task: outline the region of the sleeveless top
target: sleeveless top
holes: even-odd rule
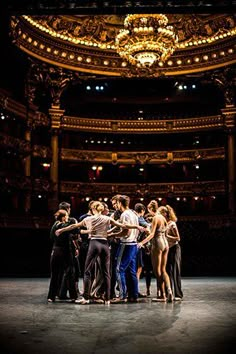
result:
[[[166,225],[162,225],[162,226],[157,229],[156,228],[155,234],[152,240],[151,241],[152,248],[152,252],[155,252],[155,250],[159,250],[163,251],[167,249],[168,249],[168,244],[165,234],[166,236],[166,229],[167,229]]]

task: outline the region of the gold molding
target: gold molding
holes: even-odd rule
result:
[[[150,134],[167,133],[192,132],[201,130],[218,129],[225,129],[225,117],[224,119],[225,112],[222,112],[222,115],[211,116],[196,118],[173,119],[169,120],[145,120],[141,121],[137,120],[130,121],[116,120],[110,120],[65,116],[61,117],[60,128],[67,130],[84,132],[107,133],[123,133]],[[27,111],[25,106],[19,103],[4,92],[0,90],[0,103],[3,108],[23,119],[26,120],[27,116]],[[29,117],[35,126],[50,126],[50,120],[48,116],[43,113],[36,111],[37,112],[29,111]]]
[[[83,197],[88,196],[93,198],[104,197],[110,197],[116,194],[124,194],[132,196],[154,198],[172,196],[180,196],[184,197],[193,196],[204,196],[222,194],[226,194],[226,186],[224,180],[218,180],[216,181],[188,182],[180,183],[182,182],[174,183],[157,183],[143,184],[127,183],[123,184],[117,183],[84,183],[68,181],[61,181],[60,186],[60,193],[69,194],[75,194]]]
[[[28,16],[12,17],[11,26],[12,36],[16,45],[30,55],[42,61],[74,71],[111,76],[133,76],[128,63],[121,59],[115,50],[114,41],[119,29],[123,27],[123,22],[120,16],[58,16],[54,16],[35,16],[35,22]],[[226,14],[206,16],[193,14],[194,15],[178,15],[172,16],[170,24],[176,26],[180,40],[179,48],[164,65],[156,69],[154,76],[165,75],[177,75],[193,73],[216,69],[236,62],[236,51],[235,42],[236,30],[234,17]]]
[[[61,153],[60,158],[63,160],[84,162],[122,164],[131,164],[136,163],[143,164],[147,163],[158,164],[166,163],[170,164],[174,162],[178,163],[198,161],[199,160],[204,160],[225,159],[225,150],[224,146],[219,148],[194,149],[188,150],[177,150],[171,152],[171,158],[169,151],[151,151],[139,152],[131,151],[123,152],[125,151],[115,153],[111,151],[94,151],[70,149],[61,149]]]
[[[0,105],[5,109],[14,114],[19,118],[26,120],[28,115],[29,122],[30,121],[36,126],[49,126],[49,119],[46,114],[42,113],[43,112],[29,110],[29,112],[27,112],[27,110],[26,106],[11,98],[9,94],[0,89]]]
[[[118,120],[110,120],[87,118],[64,116],[61,123],[61,128],[68,130],[75,130],[102,133],[133,133],[140,134],[169,133],[173,133],[194,131],[214,129],[224,128],[224,119],[220,114],[215,116],[211,116],[196,118],[188,118],[172,120],[146,120],[141,121],[137,120],[128,121]]]
[[[17,138],[6,134],[0,133],[0,147],[8,148],[18,152],[20,154],[25,156],[30,155],[31,151],[31,146],[30,142],[24,139]]]

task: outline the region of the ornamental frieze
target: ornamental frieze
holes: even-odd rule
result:
[[[33,126],[49,126],[49,120],[48,116],[44,113],[37,111],[31,111],[27,112],[27,110],[26,106],[20,103],[8,96],[2,91],[0,89],[0,105],[9,112],[13,114],[16,118],[21,119],[27,121],[27,117],[30,123],[31,122]]]
[[[115,153],[111,151],[90,151],[70,149],[61,149],[61,153],[60,158],[63,160],[74,160],[83,162],[84,161],[110,163],[115,164],[119,163],[126,164],[124,163],[131,164],[136,163],[140,164],[153,163],[151,164],[158,163],[183,162],[187,162],[196,161],[200,159],[204,160],[215,159],[225,159],[225,150],[223,146],[219,148],[195,149],[169,152],[165,151],[149,152],[117,152]]]
[[[141,121],[137,120],[130,121],[116,120],[110,120],[86,118],[64,116],[61,123],[61,129],[73,130],[97,132],[102,132],[131,133],[141,134],[168,133],[172,132],[172,133],[196,131],[202,130],[217,129],[224,127],[224,119],[222,115],[218,115],[214,116],[210,116],[198,118],[188,118],[172,120],[145,120]]]
[[[50,147],[39,145],[33,145],[32,150],[32,155],[35,157],[37,157],[51,159],[52,155],[52,151]]]
[[[30,178],[32,177],[20,176],[10,176],[4,177],[6,176],[1,176],[0,179],[0,190],[3,191],[20,191],[22,190],[26,191],[30,191],[38,193],[48,193],[52,191],[52,182],[49,180],[42,178],[38,179]]]
[[[107,196],[111,197],[116,194],[125,194],[130,196],[154,198],[172,196],[204,196],[220,194],[225,194],[226,190],[225,181],[222,180],[218,181],[187,182],[181,183],[154,183],[141,185],[132,183],[123,184],[99,183],[82,183],[67,181],[61,181],[60,186],[60,192],[66,194],[74,194],[82,196],[82,197],[89,196],[93,198],[97,198]]]
[[[168,14],[169,23],[174,29],[179,39],[176,51],[167,61],[156,68],[154,73],[146,70],[137,72],[123,59],[118,55],[115,40],[120,30],[124,28],[124,22],[125,16],[107,15],[81,16],[77,15],[69,16],[64,15],[42,16],[11,16],[11,35],[14,43],[22,50],[33,57],[45,62],[79,72],[89,72],[95,74],[106,74],[112,76],[140,76],[179,75],[223,67],[236,62],[235,49],[236,22],[234,14],[203,15],[199,14]]]
[[[25,140],[17,138],[4,134],[0,133],[0,146],[6,150],[13,151],[14,151],[18,154],[23,155],[29,155],[31,152],[31,147],[29,142]]]
[[[3,191],[17,191],[21,190],[28,191],[32,189],[32,182],[30,177],[20,176],[13,176],[15,177],[10,176],[4,177],[6,176],[1,176],[0,179],[0,190]]]
[[[34,192],[36,192],[47,193],[52,192],[53,188],[52,182],[50,180],[43,178],[39,178],[41,179],[33,179],[32,182],[32,188]]]

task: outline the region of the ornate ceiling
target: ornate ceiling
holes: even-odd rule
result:
[[[125,15],[96,15],[92,16],[86,15],[82,16],[72,15],[45,15],[43,16],[12,16],[11,21],[11,32],[13,40],[18,47],[28,54],[42,61],[74,71],[94,74],[116,76],[143,76],[150,74],[145,71],[137,71],[117,54],[115,44],[115,37],[123,26]],[[234,14],[215,14],[211,15],[203,14],[167,14],[169,24],[173,26],[179,37],[179,42],[177,50],[167,61],[156,69],[152,76],[167,75],[179,75],[200,72],[217,68],[236,63],[235,45],[236,31],[236,19]]]

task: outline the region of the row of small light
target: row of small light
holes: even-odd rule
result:
[[[204,197],[196,196],[194,196],[190,198],[182,197],[175,197],[176,201],[180,201],[187,202],[189,200],[201,201],[204,200]],[[110,199],[107,197],[99,197],[98,200],[101,201],[107,202]],[[95,199],[93,198],[88,196],[84,198],[88,203],[91,200]],[[216,196],[215,197],[214,195],[209,197],[213,200],[217,199],[216,198]],[[142,197],[141,197],[137,199],[141,200],[139,201],[143,201],[146,199]],[[159,198],[161,197],[157,198],[160,203],[164,198]],[[40,196],[39,194],[38,198],[42,198],[41,194]]]
[[[190,58],[182,60],[183,59],[168,60],[167,63],[168,66],[173,66],[175,63],[179,66],[183,64],[184,65],[188,65],[194,63],[198,63],[202,61],[208,61],[210,58],[210,56],[205,54],[202,56],[198,56],[193,58],[193,60]],[[61,55],[62,58],[66,58],[66,57],[71,60],[75,59],[79,62],[83,62],[84,61],[89,64],[92,63],[92,59],[90,56],[86,57],[80,56],[82,55],[77,56],[73,53],[68,53],[64,51],[60,53],[59,50],[55,49],[54,48],[53,53],[55,56]],[[234,53],[234,48],[230,48],[226,51],[222,51],[218,55],[222,56],[230,55]],[[117,66],[117,62],[115,61],[110,62],[110,61],[106,59],[102,61],[103,66],[107,66],[110,64],[115,67]],[[45,45],[43,44],[39,44],[36,40],[32,43],[35,47],[39,46],[39,48],[43,50],[45,49]],[[212,59],[216,59],[218,57],[217,53],[212,53],[211,56]],[[126,67],[128,62],[124,61],[121,63],[121,67]],[[52,48],[48,47],[47,46],[46,50],[49,54],[52,52]],[[161,60],[158,64],[161,68],[162,66],[163,68],[164,64]],[[21,38],[26,39],[27,38],[27,34],[23,34]],[[32,39],[30,36],[27,40],[30,44],[32,41]]]
[[[92,91],[94,89],[97,91],[104,91],[104,87],[103,85],[101,86],[95,85],[97,86],[92,87],[91,85],[87,85],[86,88],[87,91]],[[191,86],[187,85],[180,84],[177,86],[179,90],[187,90],[189,88],[196,89],[196,85],[195,84],[189,85]],[[143,113],[143,111],[139,111],[139,113]]]
[[[102,43],[96,41],[81,39],[77,37],[74,37],[68,36],[64,34],[58,33],[54,30],[44,26],[40,24],[31,17],[29,16],[24,15],[23,17],[35,27],[42,31],[43,32],[47,33],[53,37],[56,37],[66,41],[72,42],[76,44],[80,44],[91,47],[98,47],[102,49],[116,49],[116,46],[112,44],[108,44]],[[192,41],[190,40],[184,41],[178,44],[178,48],[183,48],[202,45],[211,43],[220,40],[224,39],[228,37],[233,36],[236,34],[236,28],[234,28],[224,33],[219,34],[217,33],[209,37],[197,40]]]
[[[102,139],[104,140],[100,139],[102,140],[97,140],[97,141],[93,139],[89,140],[90,139],[86,139],[85,142],[86,144],[90,143],[91,144],[114,144],[114,141],[112,140]],[[127,141],[127,142],[124,140],[121,140],[119,143],[122,145],[124,145],[126,142],[129,146],[131,143],[131,141]]]
[[[106,197],[103,198],[99,197],[98,200],[101,201],[107,202],[108,200],[108,198]],[[93,199],[94,198],[92,198],[88,196],[84,199],[88,202]]]
[[[1,120],[10,119],[15,120],[17,119],[13,116],[11,116],[9,115],[4,112],[0,112],[0,118]]]
[[[101,166],[94,165],[90,168],[94,171],[98,171],[96,170],[101,171],[103,170],[103,166],[99,165]],[[139,171],[142,172],[144,172],[144,168],[143,167],[139,167]],[[48,165],[49,165],[50,168],[50,165],[51,164],[46,164]],[[42,165],[47,165],[45,164]]]
[[[92,168],[93,171],[102,171],[103,170],[103,166],[99,166],[93,165]]]
[[[27,20],[34,26],[47,33],[48,33],[54,37],[58,37],[64,40],[68,40],[77,44],[82,44],[88,46],[98,47],[102,49],[116,49],[114,45],[99,43],[84,40],[80,40],[77,38],[73,38],[60,34],[45,27],[41,25],[27,16],[24,16],[26,20]],[[182,48],[190,46],[196,46],[213,42],[220,39],[223,39],[228,36],[234,36],[236,33],[236,29],[232,29],[232,30],[218,36],[217,35],[206,39],[202,39],[198,41],[190,42],[182,42],[179,47]],[[190,58],[186,60],[176,59],[175,62],[178,65],[187,64],[197,63],[202,61],[207,61],[210,59],[209,55],[204,54],[203,56],[198,56],[193,58],[193,62]],[[64,58],[68,57],[69,59],[74,60],[76,56],[74,53],[69,53],[63,52],[59,53],[59,50],[55,49],[53,51],[53,55],[60,55]],[[39,46],[40,49],[45,49],[45,45],[44,44],[40,44],[35,40],[30,37],[27,38],[27,35],[23,33],[22,38],[27,40],[29,43],[33,42],[34,47]],[[226,51],[222,51],[218,54],[221,56],[230,55],[234,53],[234,48],[230,48]],[[90,57],[83,58],[82,56],[78,56],[77,61],[81,62],[84,60],[88,63],[92,63],[92,58]],[[166,62],[168,66],[172,66],[174,63],[173,59]],[[109,60],[105,59],[102,63],[106,66],[110,64]],[[212,53],[211,56],[213,59],[217,59],[217,53]],[[123,61],[121,64],[122,67],[127,67],[127,62]],[[47,46],[46,50],[48,53],[52,52],[52,48],[48,47]],[[160,67],[164,66],[164,63],[160,61],[159,64]],[[111,65],[117,66],[117,62],[112,62]]]
[[[179,90],[186,90],[191,88],[192,89],[196,89],[196,85],[195,84],[189,85],[191,86],[187,85],[185,85],[181,84],[177,86]]]
[[[104,87],[102,84],[101,86],[95,85],[97,86],[93,87],[89,85],[87,85],[86,88],[87,91],[90,91],[94,89],[95,88],[96,91],[104,91]]]

